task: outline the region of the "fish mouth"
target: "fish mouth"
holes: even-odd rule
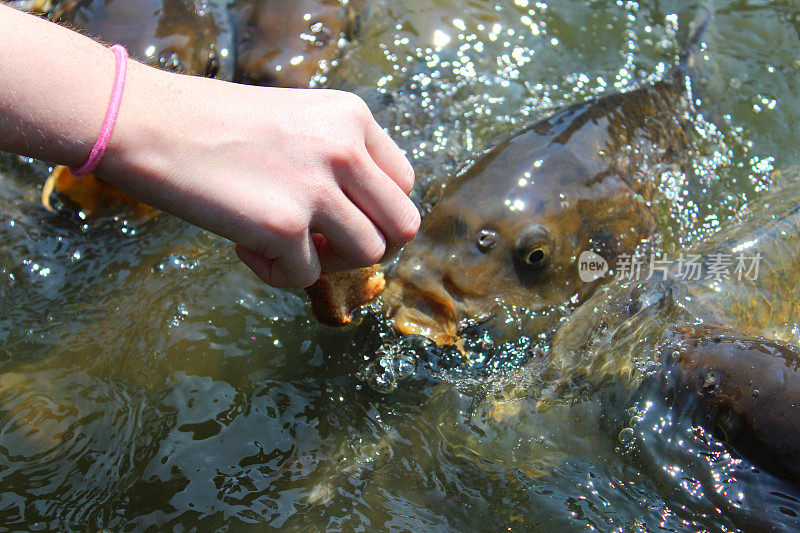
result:
[[[459,318],[459,305],[455,298],[442,286],[432,285],[428,287],[422,287],[411,284],[401,283],[396,280],[389,280],[382,296],[388,318],[392,320],[397,330],[404,335],[416,334],[426,337],[441,345],[458,343],[459,338],[457,334]]]

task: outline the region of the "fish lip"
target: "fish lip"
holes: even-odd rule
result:
[[[403,334],[421,334],[430,338],[440,344],[453,342],[457,337],[456,333],[459,313],[457,300],[440,284],[433,284],[432,288],[423,287],[406,280],[394,278],[389,280],[382,297],[388,318],[392,320],[395,328]]]
[[[457,302],[443,286],[441,291],[420,287],[413,284],[402,283],[401,286],[401,291],[399,295],[390,294],[396,300],[390,311],[393,316],[398,310],[409,306],[402,303],[411,299],[411,303],[418,302],[422,303],[431,309],[436,317],[445,321],[455,323],[457,322]],[[419,310],[418,306],[414,308]]]
[[[478,290],[462,284],[449,275],[445,275],[442,279],[441,285],[443,289],[456,303],[456,305],[470,298],[480,297],[484,295],[483,291]]]

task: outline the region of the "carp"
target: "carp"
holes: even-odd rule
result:
[[[352,34],[355,24],[355,3],[344,5],[339,0],[305,0],[289,2],[281,0],[238,0],[229,6],[225,3],[207,3],[203,5],[185,0],[61,0],[50,9],[50,18],[106,42],[115,42],[125,45],[134,58],[157,67],[198,75],[210,76],[248,84],[293,87],[308,87],[316,75],[330,67],[338,56],[341,42]]]
[[[634,390],[648,377],[657,376],[665,393],[675,401],[691,401],[693,420],[751,460],[781,476],[796,478],[800,473],[800,298],[800,191],[793,187],[778,189],[752,204],[734,223],[680,257],[691,258],[695,267],[689,271],[686,260],[679,260],[650,280],[613,280],[576,309],[554,337],[548,379],[561,383],[562,390],[581,379],[598,388],[614,381]]]
[[[457,343],[460,323],[492,316],[502,308],[515,306],[534,311],[568,309],[544,315],[536,330],[545,331],[573,307],[586,299],[603,280],[581,281],[577,264],[580,252],[590,251],[610,261],[631,251],[657,230],[651,203],[657,195],[658,178],[669,166],[679,166],[690,142],[686,121],[692,108],[690,76],[692,57],[706,22],[691,34],[688,46],[673,69],[661,80],[634,90],[573,105],[524,129],[487,151],[435,192],[431,211],[423,217],[419,234],[403,251],[394,269],[389,269],[383,299],[388,316],[402,334],[421,334],[441,344]]]

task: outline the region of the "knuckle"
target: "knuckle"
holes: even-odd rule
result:
[[[419,212],[415,205],[409,200],[409,206],[404,214],[400,219],[398,223],[398,238],[402,245],[413,239],[416,235],[419,229],[421,222],[421,217]]]
[[[361,164],[362,156],[359,144],[351,143],[339,142],[332,147],[331,160],[335,169],[342,169],[340,168],[352,169],[357,167]]]
[[[281,215],[273,215],[275,219],[271,221],[271,230],[277,239],[282,243],[293,242],[303,237],[308,231],[309,226],[306,218],[299,212],[290,211],[286,212]]]
[[[403,176],[400,185],[404,192],[410,193],[413,188],[415,181],[415,173],[413,168],[409,162],[404,165]]]
[[[353,117],[357,119],[371,119],[372,115],[366,102],[360,97],[354,93],[342,91],[342,94],[344,106]]]
[[[378,233],[368,238],[363,237],[354,243],[349,249],[340,251],[340,256],[343,261],[349,265],[348,268],[359,268],[378,264],[385,253],[386,247],[385,241]]]
[[[304,288],[314,284],[319,278],[321,271],[319,265],[308,265],[308,268],[286,268],[283,265],[279,268],[273,269],[270,285],[279,288]]]
[[[320,266],[315,266],[308,270],[297,272],[292,279],[293,285],[299,288],[303,288],[311,286],[319,279],[321,272]]]
[[[380,262],[386,251],[386,244],[383,239],[375,238],[369,246],[362,251],[359,261],[363,266],[370,266]]]
[[[324,175],[307,185],[305,190],[308,197],[309,201],[317,210],[324,209],[330,205],[333,200],[337,197],[337,192],[341,190],[334,176]]]

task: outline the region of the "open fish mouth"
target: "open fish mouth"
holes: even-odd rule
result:
[[[452,285],[447,283],[433,283],[420,286],[402,279],[390,278],[381,296],[386,315],[392,322],[395,328],[403,335],[420,335],[432,340],[439,345],[455,345],[463,350],[462,326],[474,325],[476,321],[482,321],[493,316],[495,299],[488,305],[481,298],[473,299],[464,291],[451,289]]]
[[[404,335],[415,334],[424,336],[439,344],[455,344],[459,338],[457,334],[459,318],[459,312],[456,300],[442,288],[428,289],[403,284],[390,280],[382,295],[387,315],[393,322],[395,327]]]

